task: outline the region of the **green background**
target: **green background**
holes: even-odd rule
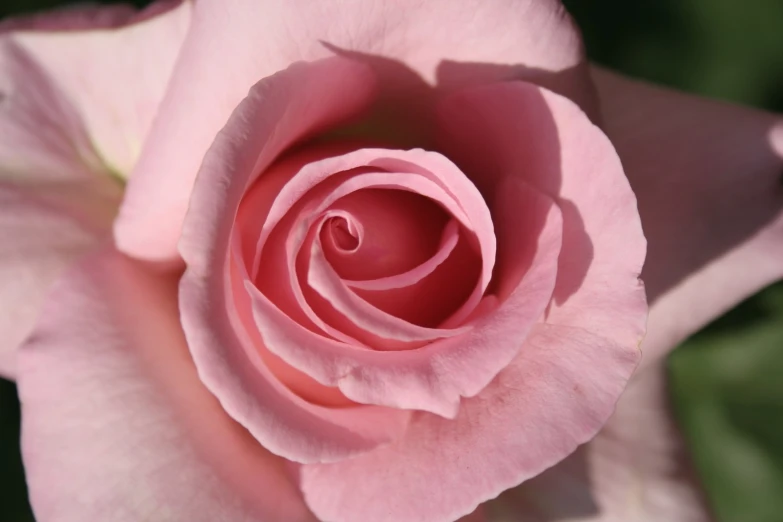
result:
[[[783,522],[783,285],[778,284],[750,299],[696,335],[672,354],[669,360],[672,397],[713,508],[720,522]],[[626,0],[573,0],[565,2],[582,28],[591,59],[625,73],[698,94],[783,112],[783,0],[659,0],[637,3]],[[32,520],[27,502],[18,444],[19,410],[14,385],[0,379],[0,522],[20,522]],[[0,17],[73,3],[60,0],[1,0]]]

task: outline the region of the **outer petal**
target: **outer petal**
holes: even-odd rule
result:
[[[23,406],[22,446],[31,500],[38,521],[77,522],[88,520],[110,520],[119,522],[191,520],[195,521],[314,522],[285,471],[283,461],[264,450],[224,413],[212,395],[200,384],[178,322],[176,276],[161,276],[107,249],[82,261],[59,282],[48,299],[36,331],[20,351],[20,395]]]
[[[161,100],[190,21],[191,2],[185,1],[161,14],[159,6],[135,19],[119,8],[111,8],[107,11],[93,9],[66,16],[56,16],[52,21],[42,17],[31,23],[22,23],[9,26],[12,30],[0,35],[0,53],[7,54],[10,47],[16,47],[38,67],[83,123],[91,146],[107,168],[120,176],[127,177],[134,165]],[[131,24],[113,29],[121,20]],[[162,8],[176,5],[166,1]],[[64,29],[53,33],[54,28]]]
[[[636,207],[636,200],[615,151],[607,138],[573,102],[547,90],[524,82],[511,82],[466,89],[447,98],[441,106],[440,137],[446,150],[486,194],[505,177],[522,179],[555,199],[563,214],[563,248],[558,263],[558,278],[546,322],[582,328],[628,347],[629,353],[637,352],[644,330],[647,310],[643,287],[638,279],[644,259],[646,246]]]
[[[499,0],[494,2],[437,0],[425,2],[406,0],[315,2],[309,0],[237,1],[206,0],[197,3],[193,25],[151,141],[133,178],[115,235],[122,250],[147,258],[173,258],[189,196],[203,154],[230,114],[253,84],[299,60],[311,60],[328,56],[336,49],[359,55],[381,75],[385,98],[413,96],[421,106],[430,95],[427,84],[437,83],[442,88],[521,77],[533,78],[588,104],[592,93],[586,77],[580,39],[561,3],[555,0]],[[416,116],[419,126],[425,126],[427,107],[417,107]]]
[[[707,522],[712,520],[697,482],[683,441],[670,414],[665,386],[665,369],[662,364],[656,364],[635,377],[622,397],[613,416],[595,439],[577,450],[574,454],[541,475],[506,493],[484,506],[491,522],[660,522]]]
[[[319,519],[346,522],[450,522],[474,510],[479,503],[494,497],[504,490],[538,474],[573,451],[577,445],[592,438],[612,412],[615,400],[625,386],[628,375],[636,365],[637,358],[623,347],[579,329],[539,324],[530,335],[520,355],[478,396],[463,400],[456,419],[450,420],[422,412],[413,418],[404,438],[390,445],[351,459],[331,464],[303,465],[300,471],[300,482],[307,503]]]
[[[642,276],[652,302],[647,336],[642,347],[650,363],[707,322],[783,274],[783,117],[678,93],[636,82],[596,69],[594,76],[601,98],[606,129],[623,161],[627,175],[639,200],[639,210],[649,245],[649,254]]]
[[[63,267],[95,243],[95,239],[107,233],[121,197],[121,186],[112,177],[104,160],[119,161],[110,149],[117,135],[142,140],[162,94],[189,13],[186,5],[156,18],[148,19],[156,10],[143,13],[144,23],[114,31],[87,28],[112,26],[131,18],[127,10],[113,8],[106,11],[95,9],[52,19],[42,16],[27,22],[9,21],[0,27],[0,202],[0,332],[0,375],[14,376],[14,350],[29,333],[46,292]],[[138,54],[136,43],[143,41],[155,48],[156,59]],[[84,31],[36,33],[31,28],[55,28]],[[89,89],[79,84],[87,81]]]
[[[29,187],[18,187],[0,180],[0,286],[0,376],[14,378],[16,374],[16,350],[32,330],[45,296],[53,282],[67,265],[95,244],[98,238],[110,232],[111,217],[119,202],[119,188],[107,177],[103,182],[78,180],[62,183],[44,183]]]

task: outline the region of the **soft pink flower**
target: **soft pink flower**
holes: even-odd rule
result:
[[[587,65],[576,28],[556,0],[272,2],[202,0],[160,5],[140,14],[89,9],[0,25],[0,279],[0,372],[18,380],[23,409],[23,453],[33,508],[40,521],[166,520],[405,522],[594,520],[604,522],[695,521],[707,518],[665,403],[660,357],[684,337],[749,294],[783,274],[783,122],[775,116],[648,87]],[[645,358],[611,416],[643,352]]]

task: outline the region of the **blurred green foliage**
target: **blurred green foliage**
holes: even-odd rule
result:
[[[783,0],[755,0],[745,3],[734,0],[658,0],[651,2],[631,2],[627,0],[563,0],[567,7],[577,20],[583,32],[589,54],[591,58],[624,73],[706,96],[715,97],[772,110],[783,111]]]
[[[670,357],[670,374],[674,404],[715,512],[721,522],[781,522],[783,518],[783,285],[776,285],[753,297],[689,340]],[[653,2],[630,2],[626,0],[568,0],[564,1],[581,27],[591,59],[631,75],[703,95],[716,97],[771,110],[783,111],[783,0],[765,0],[743,3],[732,0],[657,0]],[[27,503],[18,445],[19,409],[13,385],[0,379],[0,522],[33,521]],[[82,2],[58,0],[1,0],[0,17]],[[149,2],[138,0],[131,3],[141,6]]]
[[[783,385],[783,287],[778,285],[768,289],[734,310],[711,326],[693,337],[670,357],[670,378],[679,420],[689,439],[693,455],[713,507],[721,522],[780,522],[783,517]]]

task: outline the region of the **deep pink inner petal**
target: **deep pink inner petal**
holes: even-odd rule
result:
[[[513,282],[517,267],[527,266],[525,274],[509,297],[502,304],[492,295],[482,298],[475,310],[469,314],[468,330],[465,334],[436,340],[414,350],[380,350],[346,344],[301,327],[248,281],[246,285],[258,330],[267,348],[287,362],[324,384],[338,387],[347,397],[359,403],[428,411],[450,418],[456,416],[462,397],[474,396],[518,353],[529,330],[541,317],[550,301],[557,271],[557,260],[560,251],[562,224],[559,210],[549,198],[520,184],[509,186],[505,200],[512,205],[515,226],[508,227],[519,246],[503,251],[516,254],[517,262],[503,264],[502,281]]]
[[[347,216],[354,222],[354,214],[371,215],[373,210],[366,206],[354,213],[333,208],[346,198],[367,191],[381,190],[391,192],[391,197],[383,198],[392,204],[386,209],[388,215],[370,219],[377,230],[381,221],[392,221],[410,209],[404,205],[398,208],[396,214],[392,211],[395,193],[417,190],[431,198],[441,201],[467,222],[456,203],[435,183],[416,174],[394,173],[365,173],[350,177],[325,197],[317,208],[308,208],[301,213],[287,236],[288,266],[296,265],[297,277],[291,274],[290,283],[303,308],[312,319],[325,321],[329,327],[376,348],[385,349],[403,348],[399,343],[418,343],[457,334],[459,330],[448,331],[421,327],[387,313],[360,298],[346,285],[326,258],[321,245],[319,228],[336,213]],[[370,235],[361,223],[353,225],[362,229],[366,241]],[[411,194],[434,207],[435,203],[416,195]],[[321,299],[306,290],[308,286],[320,295]],[[416,235],[415,227],[404,235]],[[366,263],[373,263],[376,256],[370,256]],[[409,245],[417,242],[408,240]]]
[[[243,199],[235,224],[236,256],[246,275],[241,282],[256,324],[243,321],[263,353],[266,368],[299,395],[312,403],[335,406],[357,403],[425,410],[453,418],[462,397],[501,368],[514,341],[500,343],[503,347],[476,346],[487,360],[481,368],[471,365],[468,377],[452,365],[430,360],[435,354],[446,359],[453,350],[464,356],[465,348],[454,342],[472,331],[487,311],[498,307],[498,299],[485,295],[495,264],[497,248],[490,211],[476,187],[452,162],[437,153],[360,147],[344,143],[320,145],[294,150],[287,157],[260,174]],[[541,309],[546,285],[527,295],[533,308]],[[392,377],[382,392],[373,385],[379,372]],[[373,370],[359,370],[357,360],[373,361]],[[490,357],[486,351],[504,352],[502,357]],[[331,395],[335,387],[345,396]]]
[[[455,220],[451,220],[443,230],[439,246],[437,252],[423,263],[407,271],[392,276],[368,280],[344,280],[348,286],[355,289],[378,291],[402,288],[411,286],[429,275],[449,257],[454,250],[460,238],[460,230],[459,223]]]
[[[356,226],[355,222],[350,215],[346,216],[339,215],[326,220],[321,238],[324,244],[328,245],[327,252],[331,253],[336,250],[337,255],[355,253],[361,244],[362,234],[362,229]]]
[[[461,204],[446,187],[450,187],[432,174],[373,171],[362,162],[356,161],[366,154],[371,159],[380,153],[384,156],[401,152],[384,150],[364,149],[353,153],[311,162],[282,177],[288,179],[271,202],[265,195],[249,199],[262,201],[267,220],[258,225],[263,218],[248,210],[239,221],[250,223],[249,229],[261,230],[254,257],[257,268],[256,286],[285,313],[307,328],[346,343],[383,349],[409,349],[425,341],[457,335],[462,329],[458,320],[447,329],[429,328],[396,317],[364,301],[345,285],[328,262],[324,265],[313,265],[322,276],[308,281],[308,261],[299,254],[308,252],[315,236],[314,231],[328,219],[343,222],[347,236],[342,239],[350,241],[352,228],[356,238],[369,236],[354,214],[371,215],[369,205],[345,205],[357,209],[353,212],[333,207],[343,200],[367,190],[405,193],[401,209],[403,217],[412,208],[424,208],[425,218],[430,219],[433,214],[439,215],[443,224],[453,215],[466,227],[473,227],[477,221],[481,230],[485,230],[484,217],[477,218],[477,207],[470,208],[473,216],[465,213]],[[465,284],[473,283],[473,292],[463,292],[469,299],[452,303],[469,313],[479,302],[484,281],[480,277],[465,278]],[[420,242],[433,244],[427,250],[436,252],[443,229],[436,220],[432,220],[439,232]],[[471,249],[478,249],[479,242],[471,230],[466,243]],[[369,222],[377,229],[381,222],[395,219],[370,218]],[[397,237],[416,236],[419,230],[415,227],[406,234],[396,233]],[[394,207],[395,198],[388,196],[387,210]],[[482,270],[486,271],[486,262],[475,253]],[[321,294],[320,298],[307,288],[320,282],[314,290]],[[490,252],[494,254],[494,237],[490,237]],[[406,216],[403,222],[413,226],[413,220]],[[343,251],[330,240],[335,253]],[[253,239],[242,233],[244,244]],[[400,264],[401,270],[417,263]],[[427,258],[427,254],[417,256],[416,261]],[[402,239],[415,245],[416,240]],[[427,320],[434,325],[438,320]],[[455,168],[451,163],[445,167]],[[447,173],[454,178],[456,173]]]
[[[450,217],[447,212],[434,201],[410,191],[377,189],[371,189],[355,191],[339,199],[331,208],[349,213],[360,225],[364,232],[361,244],[355,237],[356,251],[349,251],[337,247],[332,240],[336,226],[342,224],[343,231],[339,237],[346,241],[353,237],[348,232],[345,219],[330,220],[329,234],[320,234],[326,258],[341,278],[353,280],[369,280],[401,274],[418,266],[434,255],[438,248],[443,230]]]
[[[378,308],[413,323],[429,327],[442,327],[444,322],[460,310],[474,292],[481,269],[481,260],[471,243],[464,238],[469,235],[463,231],[455,235],[456,241],[448,256],[427,275],[410,285],[380,291],[362,288],[354,288],[355,293]]]

